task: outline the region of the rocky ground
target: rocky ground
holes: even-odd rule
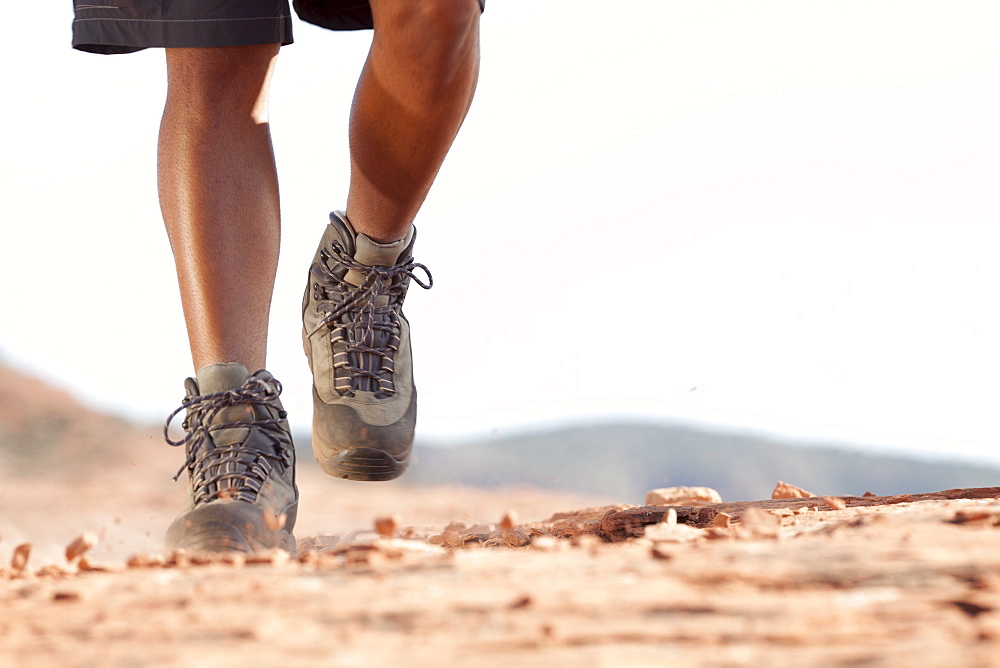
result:
[[[594,500],[520,489],[498,491],[343,484],[306,467],[300,480],[304,499],[297,558],[277,554],[223,561],[159,554],[159,534],[170,518],[180,490],[153,483],[127,466],[112,480],[91,477],[76,490],[55,479],[5,480],[0,504],[0,665],[477,665],[655,666],[660,665],[1000,665],[1000,489],[956,491],[942,495],[792,499],[701,507],[591,506]],[[69,564],[63,549],[87,529],[98,544]],[[18,545],[32,543],[27,563],[11,563]],[[376,517],[399,516],[382,528],[385,538],[372,530]]]
[[[0,666],[206,665],[441,666],[701,666],[1000,666],[1000,487],[929,495],[799,498],[794,488],[783,487],[780,499],[755,502],[654,500],[651,506],[614,505],[640,500],[591,498],[519,488],[497,490],[352,483],[325,478],[313,465],[300,466],[299,555],[272,554],[225,560],[161,553],[161,535],[179,505],[184,486],[169,480],[181,459],[152,432],[92,413],[41,384],[0,367],[0,490]]]

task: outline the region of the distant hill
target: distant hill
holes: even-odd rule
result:
[[[143,427],[85,406],[68,393],[31,375],[0,362],[0,474],[16,475],[89,474],[107,464],[153,459],[159,462],[181,461],[182,457],[164,445],[157,426]]]
[[[951,488],[1000,486],[1000,469],[944,463],[865,453],[860,449],[802,446],[764,437],[649,424],[622,423],[570,427],[442,447],[419,444],[414,464],[402,480],[404,484],[458,483],[483,487],[525,484],[543,488],[595,494],[623,503],[641,503],[647,489],[677,485],[711,486],[729,501],[767,498],[779,478],[818,494],[919,493]],[[168,469],[179,465],[183,454],[164,445],[159,425],[139,426],[84,406],[66,392],[0,362],[0,472],[18,475],[50,474],[59,471],[77,474],[111,463],[144,462]],[[308,434],[296,434],[300,466],[313,465]]]
[[[717,489],[725,500],[767,499],[779,478],[820,495],[921,493],[952,488],[1000,486],[1000,469],[866,453],[858,448],[800,446],[762,437],[667,426],[625,423],[572,427],[444,447],[418,445],[417,460],[404,479],[413,484],[458,483],[487,487],[518,484],[603,495],[625,503],[641,503],[647,489],[679,485],[709,486]]]

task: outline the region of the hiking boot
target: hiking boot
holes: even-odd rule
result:
[[[314,407],[312,445],[317,462],[330,475],[351,480],[374,481],[395,479],[406,469],[412,447],[416,417],[416,392],[413,379],[408,321],[400,310],[411,278],[423,289],[429,289],[434,281],[425,266],[414,262],[411,253],[416,232],[412,226],[403,239],[389,244],[378,243],[363,234],[356,233],[343,212],[333,212],[313,261],[303,301],[303,344],[312,371]],[[426,284],[413,273],[419,268],[426,274]]]
[[[185,381],[186,397],[181,405],[168,419],[163,431],[169,445],[185,447],[187,458],[174,480],[187,470],[189,478],[189,494],[180,514],[166,531],[167,549],[181,548],[194,552],[238,551],[248,553],[277,547],[294,554],[295,542],[291,532],[296,520],[298,493],[294,478],[294,449],[285,413],[278,398],[282,386],[264,369],[251,375],[243,365],[228,363],[207,366]],[[180,441],[172,441],[166,433],[171,421],[180,411],[186,411],[184,422],[185,435]]]

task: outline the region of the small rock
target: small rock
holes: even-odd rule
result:
[[[524,547],[530,544],[532,541],[531,537],[526,533],[516,530],[511,530],[507,531],[503,531],[501,535],[503,542],[507,547],[516,548]]]
[[[314,565],[318,563],[320,559],[320,553],[314,550],[303,551],[299,550],[297,554],[296,558],[299,563],[309,565]]]
[[[974,618],[984,613],[992,612],[995,608],[991,605],[968,600],[954,600],[949,602],[970,617]]]
[[[716,490],[706,487],[670,487],[651,490],[646,493],[645,506],[659,505],[705,506],[723,502],[721,496]]]
[[[548,526],[549,534],[564,538],[571,538],[592,531],[595,523],[588,523],[571,520],[558,520]]]
[[[259,551],[245,557],[245,564],[269,564],[275,566],[279,566],[283,565],[289,561],[290,557],[288,552],[279,548],[271,548],[271,549]]]
[[[186,568],[190,566],[191,561],[189,556],[185,550],[180,548],[173,550],[166,562],[166,565],[178,568]]]
[[[535,536],[531,543],[531,548],[542,551],[555,551],[559,549],[560,545],[558,539],[545,535]]]
[[[517,524],[517,515],[512,511],[507,511],[503,516],[500,523],[500,526],[503,531],[508,531],[513,529]]]
[[[74,602],[80,600],[81,597],[79,593],[74,591],[58,591],[53,594],[53,600],[59,602]]]
[[[803,489],[779,480],[771,496],[772,499],[784,499],[803,498],[814,497],[817,496]]]
[[[652,558],[659,560],[669,560],[673,559],[673,555],[668,551],[665,548],[661,543],[654,543],[650,553]]]
[[[964,524],[968,523],[979,524],[991,524],[994,517],[991,512],[984,510],[958,510],[953,518],[951,522],[957,524]]]
[[[439,557],[446,557],[449,553],[443,548],[431,545],[421,541],[402,539],[386,539],[374,545],[377,550],[392,559]]]
[[[36,576],[41,577],[62,578],[68,574],[66,570],[57,565],[51,564],[42,567],[36,572]]]
[[[67,562],[72,562],[76,559],[81,556],[98,543],[98,537],[93,531],[86,531],[71,542],[65,549],[65,555]]]
[[[130,569],[147,568],[161,567],[164,566],[164,560],[158,556],[154,557],[146,554],[138,553],[130,556],[126,562],[126,567]]]
[[[617,505],[594,507],[579,510],[555,513],[544,522],[548,523],[555,522],[559,520],[570,519],[580,521],[598,521],[609,512],[625,510],[634,506],[617,504]]]
[[[32,543],[24,543],[15,547],[12,557],[11,566],[14,572],[21,572],[26,568],[32,548]]]
[[[466,546],[475,547],[481,547],[487,541],[495,536],[491,533],[470,533],[472,534],[467,534],[462,537],[463,542]]]
[[[596,550],[601,545],[602,541],[597,535],[590,533],[586,533],[572,537],[571,544],[574,548],[589,550]]]
[[[823,501],[833,510],[844,510],[847,506],[846,502],[840,497],[823,497]]]
[[[241,552],[227,552],[221,554],[219,561],[223,564],[235,568],[241,568],[245,566],[246,562],[246,555]]]
[[[396,535],[399,524],[398,516],[392,516],[385,516],[379,517],[374,520],[374,529],[382,538],[392,538]]]
[[[194,552],[189,555],[190,564],[197,566],[202,566],[213,565],[221,563],[221,559],[222,553],[218,552]]]
[[[525,594],[521,596],[514,601],[509,605],[509,609],[522,609],[530,607],[534,601],[530,595]]]
[[[465,547],[465,541],[457,531],[453,531],[449,529],[445,529],[444,533],[441,533],[435,536],[431,536],[427,541],[432,545],[442,545],[446,547]]]
[[[781,523],[780,518],[762,509],[750,507],[744,512],[741,518],[741,526],[756,537],[767,538],[776,538],[779,534]]]
[[[672,525],[663,522],[655,524],[647,525],[643,536],[654,541],[667,542],[687,542],[695,539],[703,535],[703,530],[684,524],[676,524]]]
[[[77,564],[78,570],[82,572],[86,572],[94,570],[99,570],[99,567],[92,566],[88,559],[84,556],[81,556]]]
[[[713,520],[713,526],[720,528],[729,528],[732,524],[733,516],[726,513],[718,513]]]

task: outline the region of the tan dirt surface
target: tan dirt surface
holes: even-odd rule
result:
[[[412,666],[907,665],[1000,666],[1000,490],[952,494],[952,499],[848,498],[842,511],[817,498],[717,506],[732,519],[723,524],[701,515],[703,529],[693,525],[705,509],[608,507],[574,512],[596,501],[522,489],[496,491],[351,484],[324,478],[311,465],[302,471],[303,510],[297,559],[264,558],[264,563],[198,563],[184,556],[159,555],[159,534],[171,518],[180,490],[141,479],[133,469],[71,489],[64,480],[5,480],[0,506],[0,665],[251,665]],[[88,530],[101,539],[80,562],[66,563],[65,546]],[[399,516],[397,538],[379,538],[372,528],[376,517]],[[617,519],[628,513],[662,521],[644,526],[641,520],[610,542]],[[16,545],[34,545],[24,572],[9,568]],[[507,510],[523,520],[505,530],[500,523]]]
[[[184,484],[170,482],[182,454],[163,445],[160,435],[90,412],[49,388],[0,368],[0,385],[15,389],[0,397],[0,436],[20,446],[0,457],[0,666],[157,666],[161,665],[416,666],[1000,666],[1000,489],[957,490],[935,495],[798,498],[689,507],[611,505],[635,499],[602,499],[525,489],[418,488],[396,483],[349,483],[325,477],[309,462],[300,465],[299,556],[219,560],[161,554],[162,533],[180,505]]]

